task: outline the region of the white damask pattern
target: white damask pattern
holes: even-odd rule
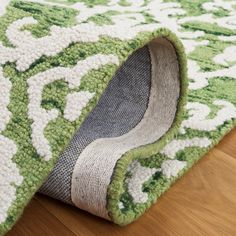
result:
[[[18,186],[22,183],[23,179],[16,164],[12,159],[15,154],[16,154],[17,148],[16,144],[11,140],[1,134],[1,132],[5,130],[8,123],[9,123],[11,117],[11,113],[7,108],[10,102],[10,93],[12,85],[9,79],[4,77],[2,67],[0,67],[0,125],[0,165],[1,169],[0,176],[0,224],[4,222],[7,217],[7,213],[9,208],[16,198],[16,186]]]
[[[143,184],[147,181],[157,172],[162,172],[163,175],[167,178],[176,177],[181,170],[186,166],[186,162],[184,161],[172,160],[167,160],[162,163],[161,168],[154,168],[144,167],[137,161],[133,161],[130,165],[128,169],[131,173],[131,177],[127,179],[128,188],[128,192],[129,192],[133,199],[134,203],[143,203],[147,202],[148,198],[148,194],[142,190],[143,186]]]
[[[236,41],[236,35],[234,36],[235,35],[231,36],[218,36],[219,40],[226,41],[227,42],[231,42]]]
[[[229,63],[232,62],[236,62],[236,46],[230,46],[226,48],[222,54],[219,54],[213,58],[214,62],[218,64],[224,65],[225,66],[229,66]],[[236,75],[236,68],[234,68],[234,72]]]
[[[75,67],[71,68],[57,67],[37,74],[28,80],[29,89],[28,87],[29,101],[28,112],[29,116],[33,121],[32,126],[32,142],[38,153],[42,157],[47,161],[51,159],[52,157],[50,145],[44,134],[44,131],[49,122],[57,118],[60,112],[56,109],[46,110],[41,107],[42,97],[42,93],[45,86],[58,80],[65,80],[68,84],[70,89],[79,88],[82,77],[86,75],[89,71],[98,69],[103,66],[107,64],[112,64],[119,65],[119,61],[117,56],[109,55],[105,55],[97,54],[77,63]],[[67,103],[65,111],[65,118],[71,121],[75,120],[80,114],[82,110],[87,104],[94,94],[82,91],[76,94],[68,95],[67,99]],[[76,96],[77,101],[72,100],[70,96]],[[77,107],[74,106],[73,102],[76,102]],[[73,111],[70,109],[76,109]]]
[[[189,119],[183,121],[182,124],[181,129],[183,133],[184,128],[190,128],[195,130],[206,131],[211,131],[216,130],[218,126],[219,126],[225,123],[224,122],[236,117],[236,107],[231,103],[227,101],[219,100],[217,100],[212,103],[217,106],[222,107],[217,113],[215,117],[212,119],[207,118],[209,115],[211,111],[209,107],[207,105],[196,102],[187,104],[187,109],[189,109],[189,115],[190,115]]]
[[[136,203],[145,203],[148,199],[148,194],[142,191],[142,189],[143,183],[144,183],[150,179],[154,173],[162,171],[160,170],[162,169],[144,167],[140,165],[141,164],[137,161],[133,161],[130,165],[128,170],[131,172],[131,178],[127,179],[128,186],[128,190],[132,197],[133,197],[133,201]]]
[[[6,34],[9,40],[16,48],[11,48],[5,47],[0,43],[0,64],[4,64],[8,62],[16,62],[17,68],[20,72],[29,69],[30,65],[42,56],[54,56],[66,48],[72,43],[83,42],[98,42],[101,36],[108,36],[112,38],[116,38],[122,40],[126,40],[133,39],[139,32],[152,31],[157,29],[157,25],[153,24],[143,25],[137,25],[137,20],[132,20],[125,22],[118,17],[114,19],[117,23],[113,25],[99,26],[93,23],[85,23],[79,24],[70,28],[64,28],[56,26],[51,27],[51,30],[48,36],[36,38],[27,30],[21,31],[22,27],[31,24],[37,24],[37,21],[31,17],[26,17],[12,23],[8,28]]]
[[[190,89],[195,90],[203,88],[207,86],[208,84],[208,79],[219,77],[227,77],[231,78],[236,79],[236,65],[232,66],[228,68],[216,70],[217,71],[207,72],[201,72],[199,67],[196,61],[188,60],[188,70],[190,79],[194,80],[192,81],[194,82],[190,82],[189,87]],[[220,62],[224,61],[224,54],[221,54],[217,56],[217,61],[221,61]]]
[[[165,178],[177,177],[180,171],[184,169],[187,163],[185,161],[173,160],[167,160],[162,163],[161,168],[163,175],[167,177]]]
[[[74,92],[70,94],[68,94],[67,98],[67,102],[66,107],[64,111],[64,117],[68,120],[72,122],[79,118],[82,110],[90,100],[96,94],[85,91],[80,91],[82,92]]]
[[[1,0],[0,9],[0,16],[4,15],[6,13],[6,9],[10,1],[11,0]]]
[[[206,46],[210,41],[198,39],[206,34],[202,31],[185,31],[182,26],[183,23],[187,23],[193,21],[210,23],[218,25],[232,30],[236,29],[236,18],[235,1],[231,1],[215,0],[211,2],[207,2],[202,4],[203,9],[208,13],[197,16],[185,16],[186,12],[185,10],[181,8],[181,4],[174,2],[164,2],[161,0],[154,0],[146,3],[144,0],[134,1],[128,1],[132,5],[124,6],[120,5],[118,0],[112,0],[106,5],[97,5],[92,8],[81,2],[75,3],[67,6],[57,2],[49,4],[57,5],[61,5],[79,10],[80,12],[77,17],[78,23],[85,22],[92,16],[110,11],[118,11],[121,15],[112,17],[114,23],[123,29],[127,27],[122,23],[132,21],[131,18],[135,15],[136,21],[135,19],[132,25],[137,25],[145,21],[143,15],[139,12],[144,12],[152,15],[155,20],[157,20],[156,27],[165,27],[176,33],[178,37],[180,37],[184,45],[186,52],[189,53],[195,50],[199,46]],[[230,68],[204,73],[200,73],[200,68],[195,61],[189,61],[189,76],[193,81],[188,88],[193,89],[200,89],[207,86],[209,78],[226,76],[225,77],[235,78],[235,74],[236,66],[231,66]],[[229,16],[226,16],[218,18],[213,15],[211,11],[222,9],[228,10]],[[235,40],[235,36],[219,36],[219,38],[224,37],[225,41],[230,40]],[[223,55],[217,55],[218,61],[222,61]],[[40,0],[40,2],[45,2],[45,0]],[[178,19],[179,15],[182,19]],[[129,30],[125,31],[129,33]]]
[[[211,144],[211,140],[210,140],[207,138],[200,138],[197,137],[190,139],[176,140],[176,139],[167,144],[161,151],[160,153],[165,154],[168,158],[173,159],[175,158],[177,153],[180,151],[186,149],[184,148],[193,147],[205,148],[207,147]]]

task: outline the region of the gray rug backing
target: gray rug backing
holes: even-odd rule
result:
[[[142,119],[148,105],[151,83],[151,61],[148,47],[144,47],[133,53],[118,71],[110,82],[106,90],[100,100],[98,104],[86,119],[80,128],[75,134],[66,150],[60,157],[54,169],[51,173],[47,180],[41,188],[40,192],[47,195],[67,203],[72,204],[71,197],[71,179],[73,170],[76,162],[79,156],[86,146],[95,140],[101,138],[117,137],[126,133],[135,127]]]

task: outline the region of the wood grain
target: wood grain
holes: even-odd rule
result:
[[[74,236],[74,234],[63,224],[53,215],[48,211],[35,199],[33,199],[26,209],[23,215],[19,221],[14,227],[11,232],[8,233],[9,236],[43,236],[41,235],[49,236],[56,235]]]
[[[216,147],[218,149],[224,152],[232,157],[236,158],[236,128],[235,130],[231,132],[226,136],[224,138]]]
[[[100,235],[125,235],[146,236],[150,235],[165,236],[190,236],[194,235],[207,236],[232,236],[236,235],[236,129],[234,129],[220,144],[213,149],[201,160],[182,178],[173,185],[144,216],[132,224],[123,228],[78,209],[41,195],[36,195],[26,210],[23,216],[13,229],[7,236],[18,236],[58,235],[56,236],[65,235],[93,236]]]

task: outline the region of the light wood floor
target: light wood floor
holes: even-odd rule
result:
[[[155,205],[142,217],[136,222],[126,227],[122,228],[70,206],[64,204],[52,199],[40,195],[36,195],[25,211],[22,217],[13,229],[7,236],[50,236],[54,235],[61,236],[90,236],[100,235],[104,236],[123,235],[147,236],[151,235],[166,236],[172,235],[189,236],[199,235],[204,236],[211,236],[225,235],[236,236],[236,128],[230,134],[226,136],[220,144],[213,149],[202,159],[181,179],[169,190],[165,193]]]

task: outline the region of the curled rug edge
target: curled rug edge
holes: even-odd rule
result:
[[[122,186],[124,181],[126,172],[129,164],[136,159],[149,157],[158,153],[164,145],[174,137],[180,125],[184,110],[184,104],[186,100],[187,85],[186,72],[186,63],[185,54],[179,54],[182,47],[177,39],[173,40],[173,33],[164,34],[157,32],[152,40],[146,42],[149,48],[151,59],[151,78],[151,89],[149,97],[149,103],[144,115],[140,122],[132,129],[129,132],[117,137],[101,138],[94,141],[87,146],[78,157],[72,174],[71,195],[73,203],[78,207],[98,216],[111,220],[122,225],[132,222],[136,218],[130,218],[123,214],[121,222],[110,209],[109,204],[115,199],[119,199],[120,193],[124,191]],[[132,182],[132,188],[137,188],[136,191],[142,191]],[[116,210],[120,203],[119,201],[114,204]],[[137,171],[136,175],[145,175],[145,173],[140,173]],[[146,203],[148,198],[139,202]],[[120,186],[119,191],[116,186]]]

